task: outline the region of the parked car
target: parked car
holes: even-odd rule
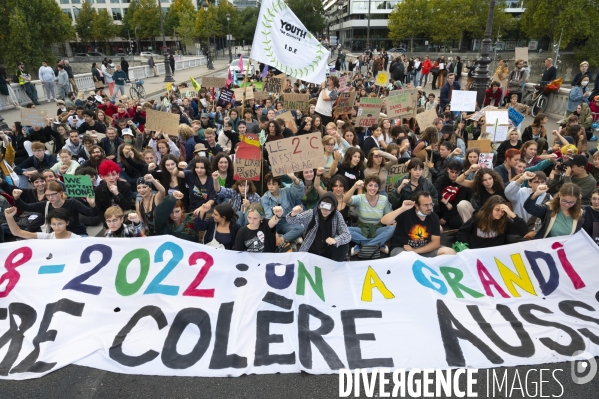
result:
[[[399,48],[392,48],[386,51],[389,53],[397,53],[401,52],[404,53],[408,50],[402,47],[397,47]]]
[[[249,59],[250,58],[242,58],[243,64],[243,71],[239,71],[239,59],[235,60],[231,63],[229,67],[229,71],[231,71],[231,73],[236,72],[238,79],[246,77],[245,76],[245,74],[247,70]],[[255,70],[255,66],[252,64],[250,64],[250,76],[254,75]]]
[[[160,54],[156,54],[151,52],[142,52],[141,51],[140,56],[145,57],[156,57],[160,56]]]
[[[90,53],[86,53],[91,57],[104,57],[107,56],[103,53],[99,52],[88,52]]]
[[[112,57],[126,57],[130,55],[126,53],[117,53]]]
[[[78,57],[89,57],[89,54],[85,53],[77,53],[73,56]]]

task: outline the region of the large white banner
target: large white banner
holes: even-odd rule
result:
[[[122,373],[157,375],[203,376],[236,376],[252,373],[334,373],[341,368],[362,368],[419,369],[469,367],[477,368],[539,364],[569,360],[576,350],[586,351],[586,356],[599,356],[598,246],[582,231],[574,236],[536,241],[485,250],[468,250],[456,256],[428,259],[406,252],[397,257],[367,262],[340,263],[306,253],[256,254],[219,250],[165,236],[130,239],[31,240],[0,244],[0,377],[7,379],[36,378],[71,363]]]
[[[318,85],[326,79],[327,64],[330,53],[305,27],[283,0],[263,0],[261,6],[250,57],[273,67],[289,75]]]

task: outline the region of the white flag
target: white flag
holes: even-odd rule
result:
[[[318,85],[326,79],[327,62],[330,54],[312,34],[308,31],[283,0],[263,0],[261,7],[251,52],[250,58],[267,64],[289,75]]]

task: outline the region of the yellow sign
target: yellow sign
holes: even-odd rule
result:
[[[166,90],[169,91],[171,91],[171,83],[169,82],[167,82],[166,86]]]
[[[375,79],[375,84],[379,86],[384,86],[388,85],[390,77],[388,72],[384,71],[379,71]]]

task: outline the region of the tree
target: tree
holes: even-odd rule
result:
[[[94,39],[93,27],[93,23],[97,16],[97,12],[95,8],[93,8],[91,4],[85,1],[82,6],[81,10],[76,18],[75,25],[75,31],[81,41],[85,43],[92,42]]]
[[[405,38],[410,38],[410,51],[413,51],[413,39],[421,35],[426,35],[429,29],[432,11],[428,0],[407,0],[398,3],[390,14],[388,23],[389,37],[394,43],[398,43]]]
[[[146,39],[153,38],[160,34],[160,10],[157,1],[153,0],[133,0],[138,3],[135,7],[133,11],[129,10],[127,14],[132,14],[131,19],[127,21],[130,26],[131,31],[134,31],[137,26],[137,35],[139,38]],[[133,1],[131,1],[130,8],[133,3]]]
[[[201,38],[208,42],[210,37],[218,37],[222,35],[223,31],[222,26],[219,22],[217,12],[217,7],[210,4],[208,8],[208,11],[204,11],[202,7],[198,12],[196,18],[195,31],[196,35]],[[206,21],[208,21],[208,29],[206,26]]]
[[[191,46],[193,44],[193,40],[196,35],[195,24],[195,15],[187,13],[180,15],[179,20],[179,24],[176,30],[177,35],[179,36],[182,43],[187,47]]]
[[[55,59],[51,49],[53,44],[62,43],[67,40],[74,38],[74,31],[70,20],[67,15],[63,13],[55,0],[30,0],[26,1],[12,0],[5,0],[0,3],[0,24],[3,28],[0,32],[0,50],[4,63],[10,71],[15,68],[18,61],[22,61],[27,65],[30,72],[34,72],[44,59],[53,64]]]
[[[191,16],[194,21],[196,12],[192,0],[174,0],[170,6],[167,13],[164,19],[164,26],[165,32],[169,35],[175,34],[174,33],[177,28],[177,34],[180,26],[180,19],[182,15],[187,15]]]
[[[254,34],[256,30],[259,12],[259,8],[255,7],[248,7],[235,14],[235,16],[231,18],[231,34],[239,40],[244,40],[250,43],[253,41]]]
[[[97,13],[92,23],[91,28],[91,32],[94,40],[100,42],[109,42],[110,39],[118,35],[119,28],[113,21],[112,17],[108,13],[107,9],[100,9]],[[107,43],[106,47],[109,49],[109,45]],[[107,54],[110,51],[106,51]]]
[[[322,0],[288,0],[287,5],[304,25],[309,32],[318,37],[322,33],[326,26],[324,16],[325,13]]]

